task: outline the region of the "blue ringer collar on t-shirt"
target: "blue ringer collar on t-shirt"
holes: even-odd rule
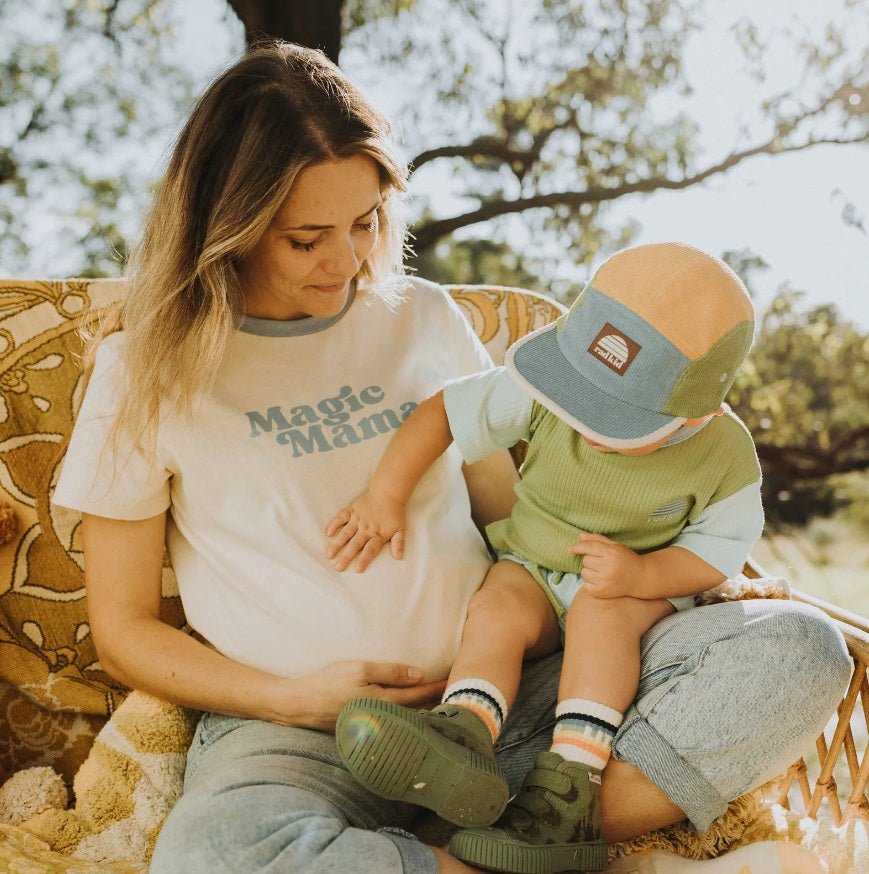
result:
[[[322,331],[332,326],[342,319],[354,301],[356,294],[356,285],[354,281],[349,291],[345,305],[339,313],[334,316],[325,318],[317,317],[309,317],[288,320],[268,319],[249,316],[244,316],[238,330],[244,333],[267,337],[284,337],[308,335]]]

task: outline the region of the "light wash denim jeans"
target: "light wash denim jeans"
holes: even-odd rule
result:
[[[834,710],[846,687],[851,666],[841,634],[824,615],[810,607],[784,601],[755,600],[702,607],[666,617],[643,637],[642,674],[638,695],[615,739],[613,756],[631,763],[668,794],[698,830],[705,830],[733,799],[784,770],[812,744]],[[356,783],[343,768],[330,734],[207,713],[202,719],[188,757],[184,794],[168,818],[158,840],[151,866],[152,874],[326,874],[389,874],[433,874],[439,869],[432,851],[400,830],[410,824],[414,809],[377,798]],[[499,760],[515,792],[539,750],[549,747],[560,655],[526,664],[519,696],[499,740]]]

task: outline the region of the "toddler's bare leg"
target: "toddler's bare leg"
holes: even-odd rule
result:
[[[556,650],[560,644],[560,632],[554,610],[538,584],[523,566],[510,560],[502,560],[493,565],[480,588],[471,599],[460,648],[449,677],[448,685],[469,678],[483,678],[500,689],[510,706],[516,700],[523,659],[540,657]]]
[[[629,597],[605,599],[593,597],[581,588],[569,608],[565,630],[565,652],[558,695],[559,700],[580,698],[598,702],[624,714],[635,697],[639,680],[640,660],[640,642],[642,635],[658,621],[673,612],[673,605],[665,599],[645,600]]]

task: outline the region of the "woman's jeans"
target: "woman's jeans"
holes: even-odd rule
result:
[[[832,714],[847,685],[851,664],[842,637],[829,619],[811,607],[785,601],[752,600],[707,606],[674,614],[655,625],[642,639],[642,676],[638,694],[614,740],[613,755],[634,765],[673,800],[698,831],[706,830],[733,799],[782,772],[811,745]],[[375,797],[355,782],[340,763],[332,734],[207,713],[201,720],[189,754],[183,796],[166,821],[155,850],[151,870],[155,874],[231,874],[323,872],[370,874],[438,872],[433,852],[403,832],[419,809]],[[515,792],[540,750],[549,748],[561,654],[526,664],[519,695],[498,743],[498,759]]]

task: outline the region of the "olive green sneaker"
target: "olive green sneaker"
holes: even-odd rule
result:
[[[449,822],[464,826],[490,825],[504,811],[509,795],[508,786],[495,759],[491,735],[482,720],[468,709],[457,705],[443,704],[430,711],[415,711],[390,702],[372,698],[359,698],[351,701],[341,710],[336,727],[336,743],[345,765],[358,782],[379,796],[412,803],[430,809]]]
[[[598,793],[600,778],[597,772],[578,763],[568,761],[556,753],[545,751],[539,753],[533,768],[526,777],[522,787],[494,827],[483,829],[465,829],[454,834],[449,845],[450,854],[469,864],[489,870],[519,874],[553,874],[557,872],[582,872],[603,870],[607,865],[607,848],[602,839]]]

